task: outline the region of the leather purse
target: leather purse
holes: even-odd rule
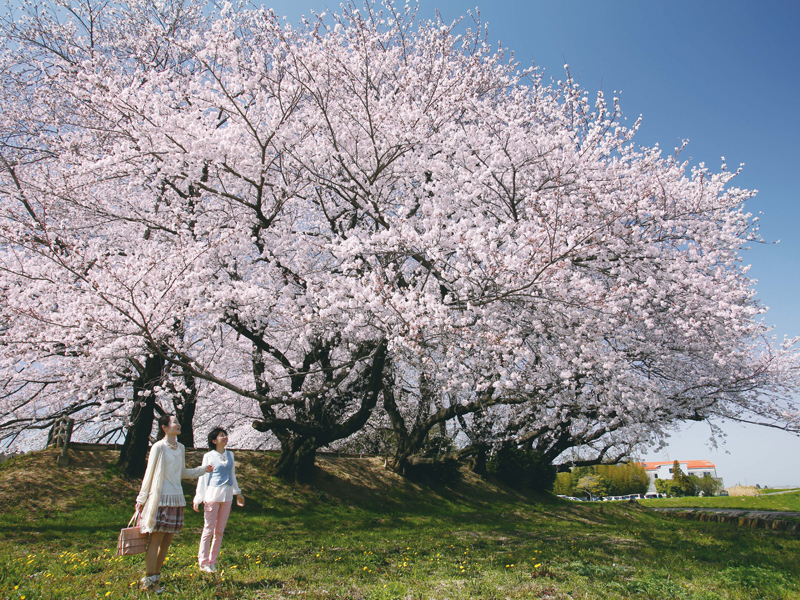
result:
[[[121,530],[118,538],[117,555],[119,556],[132,555],[142,553],[146,551],[148,543],[148,534],[141,533],[139,526],[132,526],[136,521],[140,513],[136,511],[126,527]]]

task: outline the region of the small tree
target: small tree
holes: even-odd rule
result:
[[[683,473],[677,460],[673,464],[671,480],[655,480],[656,490],[660,493],[675,497],[692,496],[697,495],[699,488],[697,484],[699,478],[693,475],[687,475]]]
[[[608,482],[602,477],[597,475],[589,474],[580,479],[576,487],[577,491],[584,495],[591,497],[607,495],[608,489]]]
[[[696,485],[700,492],[707,496],[716,496],[722,488],[722,483],[720,479],[712,477],[709,475],[704,475],[704,477],[698,479]]]

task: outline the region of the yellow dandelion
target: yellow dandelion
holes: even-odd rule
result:
[[[536,564],[535,563],[534,568],[537,568],[541,566],[541,562],[540,564]]]

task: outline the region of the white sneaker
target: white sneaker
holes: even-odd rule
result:
[[[163,592],[163,587],[159,586],[158,580],[161,578],[153,574],[153,576],[147,576],[143,577],[140,581],[140,590],[145,591],[153,592],[159,594]]]
[[[200,567],[199,567],[201,571],[208,573],[216,573],[216,567],[213,565],[205,565]]]
[[[211,570],[208,572],[215,573],[217,572],[217,569],[215,565],[213,563],[212,565],[208,565],[208,568]]]

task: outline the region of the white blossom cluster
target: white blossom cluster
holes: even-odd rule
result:
[[[116,5],[84,1],[72,5],[77,17],[4,20],[0,180],[0,436],[6,439],[51,414],[71,409],[104,432],[119,431],[131,409],[130,381],[154,351],[175,367],[152,393],[166,397],[184,385],[176,373],[190,373],[198,382],[198,427],[229,423],[238,445],[263,445],[265,435],[252,429],[252,421],[277,419],[285,431],[301,436],[305,425],[334,428],[358,416],[391,422],[397,430],[463,429],[473,442],[526,441],[554,458],[574,446],[608,457],[661,437],[676,421],[722,417],[763,422],[797,431],[797,356],[790,342],[774,345],[739,252],[757,237],[755,220],[742,206],[754,193],[731,185],[736,173],[689,167],[679,157],[633,143],[636,127],[624,127],[618,102],[590,96],[569,76],[555,84],[490,47],[482,29],[461,31],[459,23],[415,22],[414,9],[366,5],[290,27],[269,10],[234,7],[215,13],[187,0],[179,16],[151,0]]]

